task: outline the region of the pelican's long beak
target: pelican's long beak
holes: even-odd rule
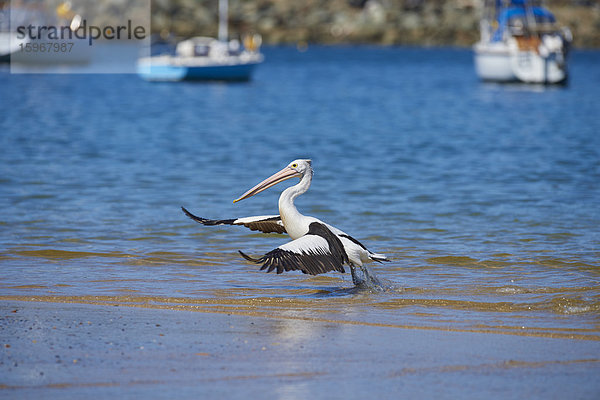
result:
[[[266,179],[255,186],[246,192],[240,197],[232,202],[235,203],[259,193],[277,184],[286,180],[294,177],[298,177],[302,176],[299,172],[289,167],[285,167],[285,168]]]

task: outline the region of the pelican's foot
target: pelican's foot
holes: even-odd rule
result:
[[[370,288],[372,286],[373,278],[372,274],[370,274],[368,269],[364,266],[357,267],[353,265],[351,265],[352,280],[354,285],[358,287],[366,288]]]
[[[352,265],[350,265],[351,272],[353,284],[356,286],[360,286],[364,281],[357,273],[356,267],[355,267]]]

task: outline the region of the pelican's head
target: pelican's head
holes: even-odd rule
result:
[[[312,160],[308,159],[297,159],[288,164],[287,168],[293,169],[299,173],[303,176],[308,173],[312,173]]]
[[[290,178],[299,177],[301,178],[308,174],[312,175],[313,171],[310,159],[298,159],[293,161],[280,171],[261,182],[246,192],[240,197],[234,201],[234,203],[250,197]]]

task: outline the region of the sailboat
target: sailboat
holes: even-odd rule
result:
[[[260,53],[261,38],[258,34],[245,36],[242,44],[236,40],[228,40],[228,0],[219,0],[219,24],[218,39],[210,37],[195,37],[179,42],[176,47],[175,55],[163,55],[140,58],[137,65],[137,72],[143,78],[150,81],[212,80],[229,81],[245,81],[250,80],[255,67],[264,60],[264,56]]]
[[[475,59],[475,68],[478,75],[483,81],[510,82],[520,82],[542,84],[555,84],[567,82],[568,76],[567,56],[572,39],[571,31],[565,27],[559,27],[553,14],[538,1],[528,0],[485,0],[485,14],[480,23],[481,39],[474,45]]]

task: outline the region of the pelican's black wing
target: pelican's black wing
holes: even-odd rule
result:
[[[242,225],[254,231],[260,231],[264,233],[286,233],[286,231],[282,221],[279,215],[265,216],[256,216],[233,219],[211,220],[196,216],[183,207],[181,207],[183,212],[189,217],[195,221],[207,226],[220,225]]]
[[[266,270],[270,272],[274,270],[279,274],[285,271],[299,270],[306,274],[315,275],[332,271],[345,272],[343,264],[348,262],[348,257],[341,242],[338,237],[334,234],[324,225],[317,222],[312,222],[309,227],[309,232],[305,235],[297,239],[280,246],[261,257],[256,259],[249,256],[240,251],[240,254],[249,261],[259,264],[263,264],[261,270]]]

